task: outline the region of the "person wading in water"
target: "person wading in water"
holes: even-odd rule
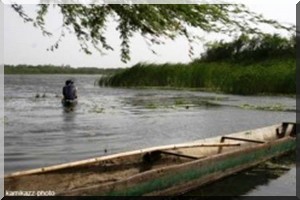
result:
[[[73,81],[72,80],[68,80],[65,82],[65,86],[63,88],[63,92],[62,90],[64,100],[76,100],[77,98],[77,88],[75,86]]]
[[[77,104],[77,88],[75,86],[73,81],[71,80],[67,80],[65,83],[65,85],[62,90],[63,96],[62,103],[65,109],[65,111],[70,112],[68,111],[73,111],[74,108]]]

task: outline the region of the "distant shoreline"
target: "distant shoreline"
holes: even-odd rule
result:
[[[4,74],[21,74],[19,75],[26,74],[32,74],[30,75],[39,74],[91,74],[89,75],[96,74],[103,74],[107,75],[109,74],[113,74],[122,70],[124,69],[122,68],[103,68],[89,67],[73,68],[69,66],[64,66],[44,65],[27,65],[24,64],[20,65],[4,65]]]

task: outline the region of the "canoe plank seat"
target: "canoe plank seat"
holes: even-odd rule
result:
[[[159,150],[160,153],[163,154],[175,156],[180,157],[192,159],[200,159],[205,157],[207,156],[202,156],[204,155],[198,157],[184,154],[171,152],[162,150]]]
[[[168,155],[170,155],[185,158],[197,160],[195,159],[201,159],[207,157],[203,155],[197,156],[188,155],[180,153],[171,152],[166,150],[154,150],[156,151],[151,151],[144,154],[142,158],[144,163],[152,163],[160,159],[161,159],[161,154]],[[169,150],[182,149],[187,148],[212,147],[228,147],[241,146],[241,144],[239,143],[213,143],[209,144],[191,144],[184,146],[175,146],[171,149],[167,149]]]
[[[243,138],[231,137],[226,136],[222,136],[220,142],[222,143],[226,140],[224,139],[231,140],[240,141],[254,143],[262,144],[266,142],[265,141],[255,140]],[[218,152],[219,153],[223,152],[222,151],[222,146],[220,146]]]
[[[200,156],[198,157],[184,154],[172,152],[164,150],[156,150],[154,151],[145,153],[143,156],[143,162],[146,163],[152,163],[161,159],[161,154],[174,156],[185,158],[196,160],[196,159],[200,159],[205,157],[207,156]]]

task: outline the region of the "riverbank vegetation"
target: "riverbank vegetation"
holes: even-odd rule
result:
[[[233,41],[229,42],[220,41],[207,44],[207,50],[202,54],[200,58],[188,64],[150,64],[140,63],[123,71],[118,72],[110,76],[103,77],[98,83],[102,86],[131,87],[163,87],[186,88],[197,88],[212,91],[246,95],[266,93],[271,94],[295,94],[296,90],[296,37],[284,38],[277,35],[267,35],[251,38],[243,35]]]
[[[64,66],[44,65],[39,65],[35,66],[31,65],[4,65],[4,74],[107,74],[105,75],[116,73],[117,71],[121,71],[123,69],[117,68],[106,68],[108,69],[101,68],[89,67],[73,68],[69,66]]]

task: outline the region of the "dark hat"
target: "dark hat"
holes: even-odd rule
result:
[[[73,82],[71,81],[73,80],[68,80],[64,83],[67,85]]]

